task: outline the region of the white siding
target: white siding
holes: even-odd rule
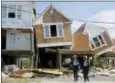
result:
[[[24,33],[17,31],[13,31],[9,30],[11,31],[7,31],[7,37],[6,46],[6,50],[31,50],[31,42],[30,39],[31,41],[30,33]],[[17,34],[15,36],[15,45],[11,44],[11,36],[10,38],[11,34],[10,36],[11,33]]]
[[[17,14],[18,16],[17,12],[18,14],[17,9],[16,10],[16,14],[15,18],[8,18],[8,13],[9,7],[8,9],[7,7],[7,11],[6,18],[2,18],[2,28],[32,28],[32,2],[2,2],[2,4],[6,4],[7,6],[8,7],[10,6],[8,5],[16,5],[16,7],[16,9],[19,4],[20,5],[22,6],[21,16],[22,14],[21,19],[17,18]]]

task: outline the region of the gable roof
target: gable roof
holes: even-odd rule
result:
[[[59,10],[52,5],[49,5],[42,13],[38,18],[34,24],[32,25],[41,24],[43,23],[43,18],[44,14],[49,10],[47,9],[53,8],[54,9],[64,17],[69,20],[72,21],[67,17]]]
[[[85,28],[86,23],[82,24],[81,27],[74,33],[83,33],[83,32]]]
[[[81,25],[81,27],[74,33],[88,33],[90,36],[95,37],[100,34],[106,31],[108,29],[101,27],[97,26],[91,23],[85,23]]]

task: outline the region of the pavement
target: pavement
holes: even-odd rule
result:
[[[40,78],[42,77],[30,78],[31,79],[27,78],[26,79],[22,78],[14,79],[16,78],[10,78],[6,80],[3,82],[1,83],[115,83],[115,76],[108,76],[110,77],[106,76],[102,76],[90,77],[90,81],[88,82],[84,82],[83,78],[81,77],[78,78],[80,79],[76,82],[73,81],[73,76],[71,75],[67,75],[69,76],[61,76],[53,78],[44,77]]]
[[[81,77],[78,78],[80,79],[76,82],[73,81],[73,76],[71,75],[67,76],[62,76],[54,78],[37,78],[40,79],[42,83],[115,83],[115,76],[108,76],[110,77],[104,76],[100,76],[92,77],[88,78],[91,80],[88,82],[84,82],[83,78]]]

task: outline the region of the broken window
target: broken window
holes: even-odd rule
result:
[[[7,5],[6,4],[2,4],[2,18],[6,18],[7,12]]]
[[[51,37],[57,37],[57,32],[56,25],[50,25]]]
[[[16,5],[9,5],[9,9],[8,16],[10,18],[15,18],[16,14],[15,16],[16,10]]]
[[[20,19],[21,19],[22,14],[21,9],[22,11],[22,6],[21,5],[17,5],[17,18]]]

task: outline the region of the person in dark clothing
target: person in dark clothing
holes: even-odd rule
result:
[[[74,55],[71,62],[73,72],[74,80],[74,81],[78,81],[78,72],[80,67],[79,62],[76,55]]]
[[[83,67],[83,72],[84,82],[87,81],[89,81],[88,72],[89,74],[89,65],[88,58],[85,54],[84,58]]]

